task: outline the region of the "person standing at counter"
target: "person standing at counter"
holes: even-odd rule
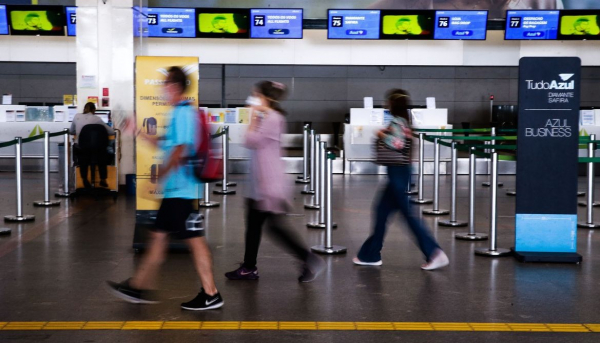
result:
[[[77,156],[83,158],[79,158],[80,175],[83,181],[85,188],[91,188],[91,184],[87,178],[89,166],[83,152],[76,147],[78,146],[80,134],[84,126],[91,124],[97,124],[105,126],[108,135],[114,135],[114,129],[103,122],[101,118],[95,116],[96,108],[95,103],[88,102],[84,107],[84,111],[75,115],[70,128],[70,135],[76,135],[75,147],[74,151]],[[101,180],[99,185],[102,187],[109,187],[106,181],[107,177],[107,164],[105,158],[99,158],[97,164]]]
[[[425,256],[427,262],[420,267],[424,270],[432,270],[444,267],[450,263],[448,258],[425,225],[423,221],[416,217],[405,191],[411,172],[410,158],[411,130],[409,123],[409,113],[410,97],[408,93],[401,89],[393,89],[387,93],[387,106],[393,116],[391,123],[388,127],[378,132],[376,144],[383,144],[383,149],[390,149],[393,154],[385,154],[391,161],[386,161],[388,182],[376,205],[375,224],[372,234],[363,244],[357,255],[353,260],[354,264],[366,266],[382,266],[381,252],[385,235],[388,217],[394,212],[399,210],[406,220],[411,231],[416,238],[420,249]]]
[[[255,85],[254,94],[246,100],[252,109],[252,118],[246,137],[246,147],[251,150],[250,178],[251,182],[247,202],[247,210],[244,263],[237,269],[224,274],[229,280],[258,280],[257,257],[264,224],[268,224],[268,232],[284,247],[291,252],[304,263],[303,270],[298,280],[302,282],[311,282],[325,269],[325,263],[322,259],[311,252],[296,232],[292,231],[287,225],[285,215],[290,208],[289,200],[290,192],[286,184],[284,168],[281,158],[281,135],[284,131],[286,123],[283,110],[280,104],[286,93],[286,86],[278,82],[268,81],[262,81]]]

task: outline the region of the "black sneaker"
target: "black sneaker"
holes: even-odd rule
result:
[[[181,304],[181,308],[186,310],[197,311],[216,309],[220,308],[224,305],[224,301],[219,292],[212,296],[207,295],[202,288],[200,292],[193,300]]]
[[[108,184],[107,184],[106,180],[101,180],[99,184],[101,187],[108,188]]]
[[[109,281],[106,282],[106,288],[109,293],[123,300],[131,303],[142,304],[154,304],[159,303],[148,296],[150,292],[141,290],[133,288],[129,284],[129,279],[120,283]]]
[[[324,271],[326,265],[324,260],[320,257],[312,253],[310,253],[304,265],[303,271],[300,277],[298,278],[299,282],[307,283],[315,280],[318,276],[320,274]]]
[[[251,269],[247,268],[242,265],[239,265],[241,266],[237,269],[233,271],[225,273],[225,276],[230,280],[258,280],[259,277],[257,268],[255,267]]]

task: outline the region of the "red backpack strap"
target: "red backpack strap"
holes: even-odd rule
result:
[[[198,111],[199,119],[199,127],[201,134],[201,141],[198,148],[199,153],[200,152],[208,152],[210,145],[210,132],[207,119],[205,114],[204,111],[199,109]]]

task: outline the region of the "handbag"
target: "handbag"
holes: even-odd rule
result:
[[[411,161],[411,150],[412,140],[407,137],[404,144],[403,148],[399,150],[392,149],[385,144],[381,139],[377,138],[374,143],[375,157],[375,163],[380,165],[387,166],[395,166],[410,165]]]

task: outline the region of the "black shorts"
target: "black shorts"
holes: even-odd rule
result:
[[[168,233],[172,237],[178,239],[187,239],[197,237],[202,237],[206,234],[204,230],[195,230],[191,231],[186,228],[186,223],[191,214],[195,214],[198,212],[194,210],[192,199],[172,198],[164,198],[162,202],[157,214],[155,231]]]

